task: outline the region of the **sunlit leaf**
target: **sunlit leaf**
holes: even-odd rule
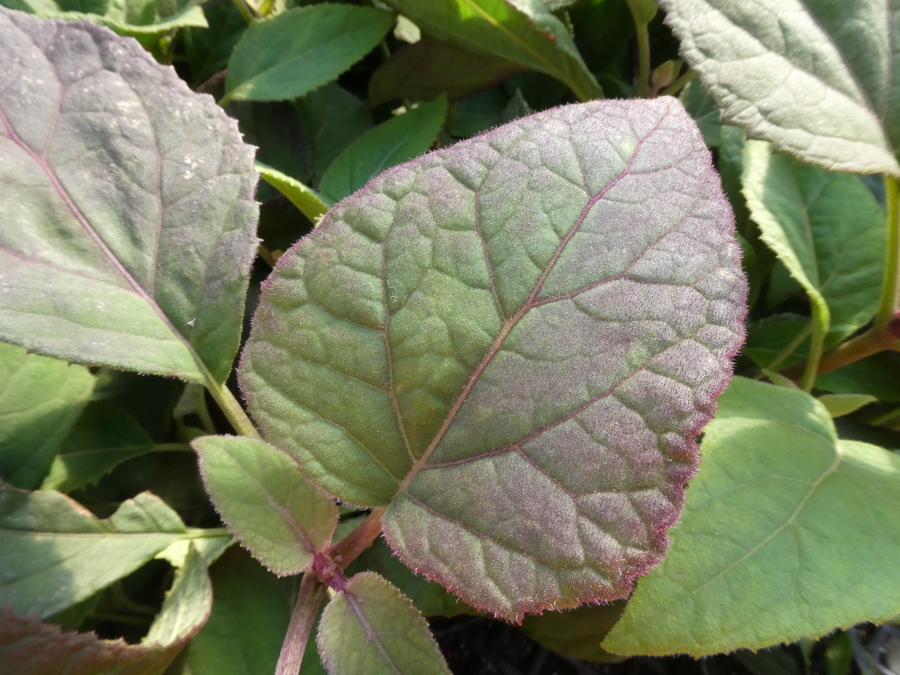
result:
[[[399,675],[449,675],[449,671],[424,620],[408,598],[379,575],[368,572],[355,575],[334,597],[325,609],[321,621],[317,641],[323,661],[331,675],[380,675],[385,672]]]
[[[282,256],[262,295],[239,375],[252,413],[268,441],[296,458],[306,476],[341,500],[354,505],[389,507],[382,523],[389,543],[408,565],[454,591],[466,602],[515,620],[527,611],[619,598],[666,552],[665,528],[679,516],[683,485],[694,472],[698,456],[692,439],[713,413],[715,397],[731,375],[730,359],[741,342],[745,292],[729,212],[698,130],[674,98],[650,101],[606,102],[548,110],[390,170],[331,210],[318,229]]]
[[[728,0],[660,0],[670,26],[681,41],[681,52],[721,108],[726,122],[746,127],[752,136],[773,142],[777,149],[791,154],[808,163],[843,172],[900,174],[900,167],[895,156],[900,146],[900,116],[895,102],[900,86],[894,75],[894,27],[900,14],[900,6],[894,0],[878,2],[835,2],[831,0],[756,0],[747,3]]]
[[[672,530],[672,548],[663,563],[642,581],[603,647],[620,654],[659,654],[686,653],[697,656],[744,648],[753,650],[809,636],[816,637],[863,621],[882,622],[900,613],[900,589],[895,582],[894,563],[900,554],[900,456],[873,445],[839,439],[827,409],[810,395],[737,377],[720,399],[717,417],[704,430],[703,467],[691,484],[681,522]]]
[[[171,68],[160,67],[138,44],[91,23],[42,20],[0,8],[0,145],[0,339],[64,359],[179,377],[198,382],[225,381],[238,345],[249,266],[257,247],[255,232],[257,208],[253,198],[257,176],[252,167],[252,149],[242,143],[235,124],[209,98],[193,94]]]

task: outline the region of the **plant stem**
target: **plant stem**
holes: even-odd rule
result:
[[[830,323],[830,313],[828,307],[821,299],[812,298],[812,316],[811,320],[812,332],[809,357],[800,384],[801,388],[807,392],[811,392],[818,374],[824,348],[824,342]]]
[[[260,435],[243,409],[232,393],[226,386],[214,381],[211,377],[206,377],[206,388],[214,399],[238,434],[257,440],[262,440]]]
[[[668,96],[673,96],[677,94],[690,82],[697,77],[698,73],[692,70],[688,70],[673,82],[661,91],[659,95]]]
[[[327,554],[342,570],[374,542],[381,533],[381,520],[386,510],[384,506],[372,510],[361,524],[343,539],[329,547]]]
[[[276,667],[275,675],[298,675],[301,666],[304,653],[320,606],[326,592],[326,588],[314,574],[307,572],[303,576],[297,600],[293,611],[288,629]]]
[[[900,188],[896,179],[890,176],[884,176],[884,182],[886,201],[886,230],[887,236],[885,265],[880,300],[875,319],[875,328],[880,330],[885,328],[894,318],[894,313],[898,308],[898,285],[900,285]]]
[[[638,58],[639,62],[637,87],[636,94],[638,98],[644,98],[648,95],[650,83],[650,48],[648,27],[648,23],[636,23],[636,34],[638,46]]]
[[[817,370],[817,374],[822,374],[849,364],[876,353],[889,349],[896,349],[900,346],[900,342],[894,337],[889,325],[885,330],[878,330],[874,326],[861,335],[842,344],[821,356]],[[784,369],[780,373],[794,380],[799,378],[801,373],[805,372],[806,365],[801,363]]]

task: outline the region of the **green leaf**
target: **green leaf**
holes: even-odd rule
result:
[[[704,430],[703,467],[691,483],[681,522],[671,531],[672,547],[665,561],[641,583],[603,647],[620,654],[660,654],[685,653],[698,656],[744,648],[754,650],[808,636],[819,636],[863,621],[882,622],[900,612],[900,589],[895,582],[894,564],[900,553],[900,456],[870,444],[838,440],[829,412],[810,395],[736,377],[720,399],[717,416]],[[866,583],[859,584],[860,554],[864,552]]]
[[[348,576],[366,570],[376,572],[396,587],[413,602],[416,608],[426,617],[439,616],[451,617],[461,614],[475,614],[477,611],[463,603],[454,595],[445,590],[441,585],[414,573],[398,559],[380,538],[351,563],[346,570]],[[357,518],[348,522],[358,525]]]
[[[330,84],[310,93],[297,101],[297,108],[311,145],[311,162],[316,173],[320,178],[337,156],[355,140],[373,127],[372,117],[365,104],[349,92],[334,83]]]
[[[200,468],[206,488],[223,519],[231,530],[252,553],[272,571],[280,575],[300,573],[311,563],[313,554],[330,543],[339,517],[334,502],[301,476],[291,458],[266,443],[242,437],[210,436],[194,440],[192,444],[200,458]]]
[[[197,536],[187,530],[177,514],[161,500],[149,493],[143,493],[123,503],[111,518],[99,520],[83,507],[61,494],[53,491],[25,492],[0,483],[0,606],[10,605],[17,614],[32,614],[45,618],[86,598],[135,570],[177,540]]]
[[[411,111],[387,121],[353,142],[331,165],[321,181],[320,190],[324,197],[334,203],[353,193],[374,177],[386,169],[425,153],[433,144],[445,120],[447,113],[447,97],[442,95],[434,101],[420,105]]]
[[[283,639],[288,627],[293,603],[296,599],[299,581],[293,578],[280,579],[266,570],[241,549],[235,547],[210,569],[214,601],[209,619],[187,648],[186,655],[185,675],[240,675],[267,674],[274,672]]]
[[[283,255],[264,288],[238,376],[249,406],[267,441],[296,458],[304,475],[346,504],[388,507],[382,523],[388,543],[409,566],[453,591],[469,604],[514,620],[530,612],[625,597],[634,578],[659,560],[666,548],[664,529],[678,517],[684,485],[698,460],[692,439],[712,414],[713,401],[731,374],[730,360],[742,340],[745,291],[730,215],[699,131],[675,99],[663,98],[650,101],[600,102],[545,111],[391,169],[333,208],[316,230]]]
[[[46,474],[60,444],[81,413],[94,388],[95,380],[87,368],[32,354],[19,347],[0,343],[0,477],[17,487],[28,489],[36,487]]]
[[[814,302],[826,303],[831,317],[829,343],[837,343],[868,323],[876,311],[880,292],[885,242],[884,212],[866,185],[856,176],[829,173],[817,168],[801,166],[789,157],[772,154],[770,144],[758,141],[748,141],[745,146],[744,191],[752,217],[760,226],[762,239],[776,254]]]
[[[875,397],[870,395],[850,394],[827,394],[818,397],[819,402],[822,404],[833,418],[850,414],[869,404],[878,401]]]
[[[42,18],[58,18],[68,20],[87,19],[115,30],[118,34],[131,36],[158,35],[183,27],[208,27],[202,7],[189,2],[177,3],[174,7],[158,0],[119,0],[114,2],[107,0],[8,0],[1,0],[0,5],[32,14]]]
[[[758,0],[748,3],[725,0],[660,0],[669,24],[681,42],[681,52],[722,109],[726,122],[747,128],[753,137],[773,142],[777,149],[791,154],[806,162],[839,172],[900,174],[896,156],[900,141],[900,116],[894,103],[900,89],[893,73],[893,27],[900,16],[900,6],[895,2],[834,2],[830,0]]]
[[[317,641],[320,653],[330,675],[378,675],[389,673],[400,675],[449,675],[449,671],[425,621],[408,598],[379,575],[369,572],[356,574],[334,597],[325,608],[320,624]]]
[[[267,165],[256,161],[255,167],[265,181],[281,192],[287,198],[311,221],[315,223],[327,212],[328,207],[318,193],[297,180]]]
[[[602,97],[602,91],[581,57],[565,25],[541,4],[527,0],[431,0],[425,3],[414,0],[384,0],[387,4],[411,19],[425,31],[438,38],[467,50],[501,57],[511,62],[549,74],[564,82],[582,101]]]
[[[115,407],[102,402],[93,402],[87,408],[61,446],[60,451],[54,458],[41,488],[70,492],[94,483],[125,461],[155,451],[190,451],[189,446],[181,443],[155,444],[149,436],[130,415]]]
[[[226,95],[221,104],[234,100],[274,101],[294,99],[335,79],[374,48],[390,29],[394,19],[390,13],[370,8],[338,4],[324,4],[290,10],[271,19],[254,21],[236,46],[229,61],[226,83]]]
[[[845,394],[864,394],[871,395],[882,401],[900,401],[900,362],[897,354],[891,351],[876,354],[833,371],[818,376],[816,386],[827,391]]]
[[[0,183],[2,187],[0,243],[0,339],[64,359],[179,377],[196,382],[224,382],[238,345],[249,266],[257,248],[252,149],[242,143],[235,124],[208,98],[192,93],[170,67],[159,66],[136,43],[93,24],[40,19],[0,9],[0,117]]]
[[[188,556],[183,567],[176,572],[174,583],[167,595],[161,612],[140,644],[127,644],[122,640],[101,640],[93,633],[64,633],[57,627],[40,622],[36,617],[15,616],[9,608],[0,607],[0,659],[6,675],[43,675],[47,673],[61,673],[71,675],[160,675],[203,625],[209,615],[212,602],[212,591],[205,564],[195,552]]]
[[[499,82],[521,70],[522,66],[503,59],[466,50],[434,38],[427,37],[416,44],[405,47],[392,55],[373,74],[369,82],[368,101],[373,106],[387,101],[406,98],[432,100],[444,92],[450,102],[466,98]]]
[[[528,615],[523,621],[521,628],[524,633],[537,642],[558,654],[579,659],[604,663],[615,663],[623,661],[622,657],[608,652],[599,645],[622,615],[626,605],[623,600],[605,605],[587,605],[563,612],[546,612],[540,615]]]

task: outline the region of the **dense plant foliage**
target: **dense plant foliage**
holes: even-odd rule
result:
[[[387,0],[368,2],[126,0],[121,3],[0,1],[0,665],[10,673],[229,675],[233,673],[449,673],[476,668],[440,631],[454,620],[514,623],[566,668],[640,670],[643,656],[735,654],[729,661],[704,661],[705,672],[871,672],[898,667],[900,593],[892,567],[900,554],[900,363],[900,171],[892,62],[896,1],[839,4],[820,0],[640,0]]]

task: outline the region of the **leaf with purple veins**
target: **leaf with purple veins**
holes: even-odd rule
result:
[[[346,503],[388,507],[382,523],[387,542],[410,567],[454,590],[464,601],[514,621],[531,612],[627,597],[636,578],[662,559],[668,546],[665,531],[680,515],[684,485],[697,468],[695,436],[714,413],[715,399],[731,375],[731,359],[742,342],[746,292],[731,214],[697,128],[674,98],[649,101],[604,101],[559,108],[525,118],[389,170],[334,208],[315,232],[286,252],[265,285],[239,375],[251,412],[268,441],[295,457],[306,477]]]

